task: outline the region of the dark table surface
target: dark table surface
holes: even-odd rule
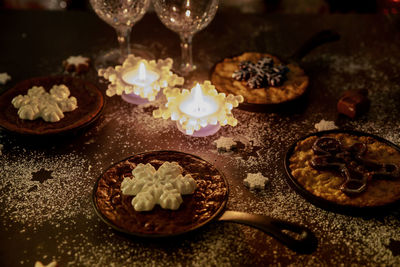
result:
[[[374,215],[358,217],[331,212],[315,206],[297,194],[287,183],[283,165],[286,149],[300,137],[316,131],[314,125],[323,119],[333,121],[341,128],[359,130],[378,135],[400,145],[400,82],[400,35],[398,17],[386,17],[373,15],[245,15],[220,10],[211,25],[194,37],[194,57],[199,66],[196,79],[207,79],[213,65],[224,58],[246,51],[268,52],[284,58],[289,56],[311,35],[323,29],[334,29],[341,34],[341,41],[319,47],[306,56],[301,63],[310,78],[309,93],[305,102],[292,110],[272,113],[257,113],[239,110],[233,112],[240,123],[235,127],[225,127],[213,136],[202,138],[189,137],[180,133],[173,122],[152,118],[153,105],[137,106],[125,103],[118,97],[108,98],[102,115],[92,127],[73,135],[41,140],[17,136],[0,130],[1,155],[0,163],[0,266],[33,266],[37,260],[47,263],[54,259],[62,266],[191,265],[195,266],[284,265],[389,265],[400,265],[400,217],[398,208],[379,216]],[[267,215],[305,225],[315,233],[319,242],[317,250],[309,255],[297,254],[267,235],[250,227],[229,223],[214,222],[198,231],[178,238],[162,240],[148,240],[127,237],[109,228],[96,216],[91,203],[92,188],[98,176],[111,164],[138,152],[163,149],[176,150],[195,154],[213,163],[227,178],[230,188],[227,209]],[[76,12],[0,11],[0,72],[8,72],[13,80],[0,87],[1,92],[27,78],[63,73],[62,61],[72,55],[84,55],[93,59],[100,53],[117,45],[114,30],[93,14]],[[178,36],[164,27],[154,14],[148,14],[133,28],[132,41],[144,45],[159,58],[171,57],[178,61],[180,52]],[[371,104],[369,112],[355,121],[339,116],[336,111],[337,100],[344,90],[368,88]],[[265,190],[251,191],[242,184],[246,174],[260,172],[270,179]],[[233,153],[219,153],[212,142],[223,136],[245,143],[245,148]],[[94,82],[104,91],[107,85],[100,82],[93,68],[81,78]],[[51,172],[44,181],[38,177],[39,170]]]

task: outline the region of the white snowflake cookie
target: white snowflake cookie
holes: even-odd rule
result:
[[[60,85],[54,85],[48,94],[42,86],[34,86],[28,90],[27,95],[19,95],[13,98],[12,101],[13,106],[18,109],[18,114],[21,119],[34,120],[40,117],[45,121],[50,122],[56,122],[64,118],[64,112],[69,112],[75,110],[77,107],[77,99],[74,97],[69,97],[70,92],[67,86],[62,84]]]
[[[250,189],[264,189],[267,182],[268,182],[268,178],[264,177],[260,172],[256,173],[248,173],[246,178],[243,181],[245,186],[246,186]]]
[[[181,166],[176,162],[164,162],[157,171],[151,164],[138,164],[132,172],[133,178],[125,177],[121,184],[121,188],[122,194],[135,196],[132,200],[132,205],[136,211],[149,211],[153,209],[156,204],[160,205],[163,209],[177,210],[183,201],[181,195],[193,194],[197,186],[195,181],[190,174],[183,176]]]

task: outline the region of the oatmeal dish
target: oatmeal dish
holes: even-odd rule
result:
[[[314,135],[298,142],[289,158],[289,171],[296,183],[314,196],[342,206],[365,207],[377,207],[390,204],[400,199],[400,153],[397,147],[368,135],[334,132],[327,132],[320,136]]]
[[[252,52],[246,52],[239,56],[225,59],[216,65],[211,77],[212,82],[218,91],[228,94],[241,95],[244,97],[244,102],[250,104],[279,104],[293,100],[304,94],[309,83],[308,78],[300,67],[294,63],[284,64],[276,57],[272,55]]]
[[[172,151],[155,151],[135,155],[112,166],[100,177],[94,189],[93,198],[96,211],[105,222],[120,231],[130,234],[142,236],[161,236],[181,234],[200,227],[212,219],[224,208],[228,194],[228,188],[224,178],[213,165],[193,155]]]

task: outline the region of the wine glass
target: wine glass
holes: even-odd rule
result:
[[[153,0],[153,4],[158,17],[165,26],[180,35],[181,43],[181,57],[180,74],[185,76],[190,72],[196,69],[196,67],[193,63],[192,52],[192,38],[194,34],[203,29],[211,22],[215,15],[218,8],[218,0]]]
[[[96,69],[122,64],[122,63],[129,53],[133,53],[137,56],[145,58],[153,58],[152,54],[146,50],[143,46],[135,45],[130,45],[130,36],[133,25],[143,17],[147,10],[150,4],[150,0],[90,0],[90,3],[95,12],[100,18],[113,27],[116,31],[119,45],[119,49],[114,49],[103,54],[96,58],[95,63]]]

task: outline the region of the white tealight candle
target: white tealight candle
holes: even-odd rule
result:
[[[151,60],[146,60],[131,54],[125,60],[122,65],[99,70],[98,75],[103,77],[110,82],[106,92],[106,96],[120,95],[123,100],[129,103],[138,105],[147,103],[156,100],[157,97],[161,96],[164,89],[178,85],[183,85],[184,81],[183,77],[180,77],[171,71],[173,63],[173,60],[169,58],[165,59]]]
[[[204,96],[201,88],[199,84],[198,84],[192,89],[189,97],[179,105],[179,109],[185,114],[196,119],[208,116],[214,113],[218,110],[218,104],[212,97]]]
[[[221,126],[229,125],[233,126],[237,126],[237,119],[233,118],[232,109],[237,106],[244,100],[242,96],[235,96],[230,94],[227,96],[223,93],[218,93],[210,81],[206,81],[201,85],[198,84],[190,91],[186,89],[180,90],[177,88],[168,88],[163,90],[168,102],[157,110],[153,110],[153,117],[166,119],[170,118],[175,121],[179,130],[185,134],[198,137],[202,137],[214,134],[219,130]]]
[[[146,69],[144,64],[145,63],[141,62],[138,69],[133,69],[126,72],[122,75],[122,80],[125,82],[136,86],[145,88],[150,86],[153,83],[159,79],[159,74],[151,70]]]

